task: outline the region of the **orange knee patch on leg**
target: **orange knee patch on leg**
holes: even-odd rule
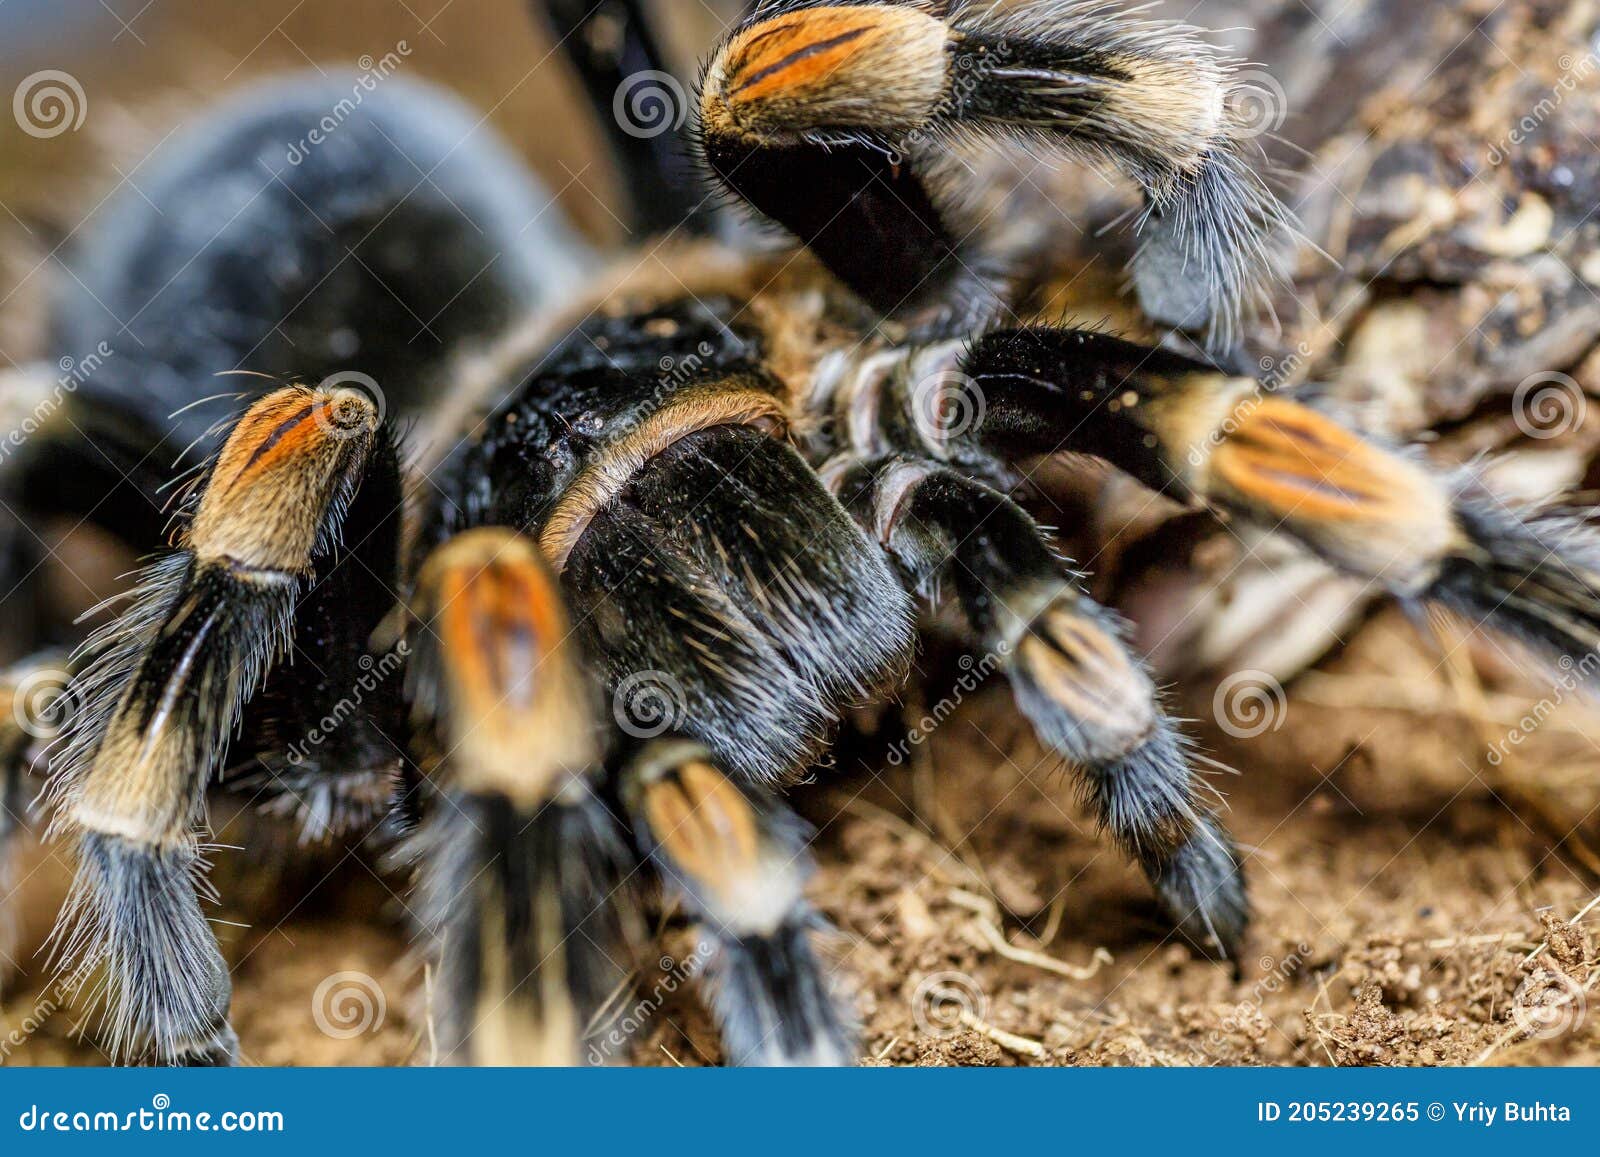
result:
[[[508,529],[481,529],[454,538],[429,557],[419,576],[417,613],[426,625],[426,646],[436,648],[441,710],[441,739],[454,783],[469,791],[499,792],[522,804],[538,805],[560,790],[563,784],[590,771],[597,757],[592,713],[585,694],[585,675],[573,653],[575,645],[556,578],[533,543]]]
[[[1210,463],[1212,497],[1245,508],[1270,526],[1280,525],[1334,556],[1334,560],[1367,573],[1393,572],[1393,578],[1428,570],[1458,539],[1450,497],[1438,481],[1419,465],[1369,442],[1322,414],[1291,402],[1269,398],[1239,423],[1238,430],[1214,451]]]
[[[946,50],[951,34],[945,24],[912,7],[838,6],[812,8],[756,24],[736,34],[714,57],[703,87],[702,114],[710,131],[782,132],[827,127],[862,127],[888,131],[913,128],[931,116],[946,89],[949,64]]]
[[[254,404],[237,425],[222,448],[189,533],[189,545],[201,558],[226,558],[248,567],[298,572],[307,570],[320,528],[340,489],[351,484],[371,445],[379,420],[376,404],[355,389],[318,390],[295,386],[273,392]]]
[[[1148,740],[1157,723],[1154,686],[1123,645],[1098,622],[1076,612],[1068,601],[1046,608],[1018,642],[1018,659],[1040,691],[1078,723],[1103,756],[1116,757],[1131,752]]]
[[[715,892],[725,891],[733,880],[753,875],[760,851],[759,829],[748,801],[720,772],[704,761],[691,761],[649,786],[645,796],[645,812],[655,837],[677,866],[703,888]]]
[[[747,798],[719,771],[706,761],[692,758],[644,788],[642,812],[658,844],[682,877],[682,883],[694,891],[718,919],[743,932],[768,933],[784,920],[799,898],[800,877],[787,857],[774,857],[761,830],[762,819]]]

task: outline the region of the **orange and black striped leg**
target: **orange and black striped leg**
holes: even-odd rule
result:
[[[584,1056],[584,1034],[598,1008],[627,977],[633,916],[625,883],[631,864],[616,821],[596,793],[602,755],[593,685],[581,662],[556,579],[533,542],[510,530],[484,527],[451,539],[431,553],[419,573],[408,690],[432,795],[417,846],[424,937],[436,948],[439,968],[434,1014],[441,1059],[450,1064],[573,1065]]]
[[[806,901],[803,888],[812,867],[802,823],[764,790],[737,785],[713,764],[709,752],[691,741],[665,740],[644,746],[625,770],[622,791],[637,837],[671,894],[683,900],[710,952],[705,971],[709,999],[730,1063],[747,1066],[840,1066],[853,1064],[857,1055],[854,1020],[820,965],[811,939],[828,926]]]
[[[230,976],[200,907],[203,869],[196,832],[205,790],[218,771],[243,707],[290,645],[297,596],[334,549],[380,432],[377,409],[363,393],[292,388],[271,393],[253,406],[228,436],[177,552],[149,566],[130,609],[91,638],[76,688],[77,710],[52,782],[55,826],[75,839],[80,866],[57,931],[59,959],[73,973],[104,970],[97,989],[107,1002],[109,1046],[116,1057],[182,1064],[228,1064],[236,1058],[238,1044],[228,1021]]]
[[[1143,188],[1148,210],[1133,271],[1142,302],[1157,322],[1208,331],[1215,344],[1228,345],[1243,313],[1265,299],[1279,239],[1292,232],[1289,215],[1246,160],[1247,128],[1238,123],[1234,67],[1192,28],[1147,22],[1104,8],[1062,2],[1015,10],[996,4],[956,5],[946,17],[935,6],[899,3],[795,3],[761,7],[717,47],[702,76],[699,120],[706,165],[723,186],[797,235],[831,270],[882,313],[914,317],[939,303],[954,328],[969,328],[1005,302],[1007,273],[1046,249],[1037,230],[1015,228],[1030,215],[1005,211],[1014,182],[986,181],[957,143],[1017,144],[1116,165]]]
[[[1470,470],[1437,471],[1420,458],[1354,432],[1311,407],[1275,395],[1250,379],[1228,377],[1200,363],[1099,335],[1066,330],[1034,329],[993,333],[973,345],[962,366],[987,406],[980,428],[956,439],[964,449],[985,449],[1006,459],[1069,450],[1101,456],[1153,487],[1200,499],[1270,530],[1292,536],[1334,567],[1372,580],[1399,598],[1436,602],[1514,638],[1548,661],[1576,658],[1600,645],[1600,538],[1577,518],[1537,509],[1516,510],[1495,498]]]
[[[978,670],[1007,672],[1019,707],[1044,741],[1076,767],[1099,821],[1124,850],[1140,863],[1183,934],[1203,949],[1236,958],[1250,917],[1240,861],[1201,778],[1191,767],[1189,745],[1162,709],[1156,687],[1142,664],[1127,651],[1121,620],[1083,595],[1030,517],[1007,497],[937,462],[893,458],[870,463],[841,462],[825,473],[863,524],[872,528],[914,586],[928,592],[947,581],[983,654]]]
[[[595,513],[568,557],[562,581],[614,691],[614,715],[622,729],[642,738],[677,729],[705,743],[722,765],[750,783],[790,783],[821,753],[845,706],[874,700],[898,687],[909,666],[914,640],[909,600],[881,552],[858,528],[792,448],[756,428],[722,425],[683,437],[645,462],[611,503]]]

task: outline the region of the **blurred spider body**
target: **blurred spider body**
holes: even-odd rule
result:
[[[727,34],[702,77],[697,136],[709,174],[812,251],[745,252],[699,236],[661,244],[602,273],[507,156],[436,92],[392,82],[294,166],[275,163],[319,114],[325,94],[287,85],[250,92],[171,158],[89,243],[55,313],[55,349],[109,349],[60,422],[3,469],[23,509],[88,516],[145,553],[159,548],[165,446],[208,449],[185,494],[174,543],[76,652],[70,728],[51,749],[4,737],[8,794],[37,774],[54,831],[77,846],[79,873],[57,934],[58,966],[95,979],[118,1057],[214,1065],[236,1060],[227,970],[202,912],[204,806],[209,792],[251,793],[265,812],[295,816],[303,839],[400,840],[417,885],[420,941],[440,967],[434,1017],[444,1057],[463,1063],[572,1063],[640,942],[640,865],[681,903],[709,948],[708,998],[733,1062],[849,1063],[853,1020],[814,950],[804,831],[778,795],[824,756],[846,710],[895,695],[916,653],[916,609],[943,591],[969,642],[1003,669],[1039,738],[1078,771],[1094,814],[1145,872],[1181,933],[1201,950],[1234,957],[1249,921],[1242,866],[1192,754],[1115,614],[1095,604],[1013,494],[1036,458],[1067,450],[1101,458],[1143,483],[1288,537],[1343,571],[1487,619],[1551,660],[1596,639],[1595,545],[1578,535],[1549,550],[1540,517],[1507,513],[1465,476],[1446,476],[1198,356],[1051,325],[1026,313],[1051,221],[993,209],[998,194],[951,160],[958,147],[1047,147],[1120,165],[1148,197],[1134,279],[1150,317],[1201,332],[1217,352],[1263,291],[1289,220],[1249,168],[1227,117],[1229,64],[1186,29],[1143,24],[1098,5],[1041,4],[1008,16],[921,3],[763,5]],[[234,369],[315,385],[246,384],[242,410],[216,426],[197,403]],[[620,159],[654,171],[661,158],[629,140]],[[403,665],[351,711],[350,690]],[[655,58],[636,21],[624,50]],[[583,12],[556,2],[557,25],[582,26]]]

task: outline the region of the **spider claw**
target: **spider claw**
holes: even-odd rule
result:
[[[1213,817],[1200,817],[1189,837],[1168,856],[1149,869],[1158,896],[1186,939],[1203,951],[1238,962],[1250,922],[1250,905],[1241,858],[1230,835]]]
[[[109,1052],[119,1060],[153,1059],[160,1063],[184,1065],[230,1065],[237,1062],[238,1041],[227,1021],[231,992],[230,972],[200,907],[194,880],[203,867],[193,846],[150,847],[112,834],[85,832],[78,841],[78,871],[58,924],[57,955],[66,991],[77,993],[101,973],[104,980],[94,999],[104,1002]]]
[[[1200,949],[1226,957],[1235,956],[1250,919],[1242,866],[1231,839],[1199,794],[1204,782],[1192,772],[1186,742],[1159,708],[1157,692],[1147,672],[1126,652],[1115,616],[1069,590],[1045,607],[1022,634],[1009,667],[1019,708],[1044,740],[1081,770],[1088,800],[1103,827],[1140,863],[1181,934]]]

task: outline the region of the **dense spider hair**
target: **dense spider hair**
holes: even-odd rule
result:
[[[1021,5],[831,4],[816,0],[783,0],[760,6],[726,37],[701,78],[702,148],[712,170],[757,208],[801,233],[837,273],[881,309],[898,313],[921,302],[930,278],[947,294],[953,284],[987,301],[947,320],[968,328],[994,312],[1037,241],[1008,213],[1008,195],[972,178],[969,146],[1004,144],[1029,155],[1084,160],[1131,176],[1144,195],[1132,272],[1142,306],[1153,321],[1204,332],[1214,350],[1233,345],[1242,320],[1268,306],[1295,230],[1292,216],[1257,171],[1262,157],[1241,114],[1239,63],[1184,24],[1139,18],[1102,1]],[[840,186],[815,205],[798,203],[787,177],[763,181],[763,169],[798,170],[800,165],[837,169]],[[855,215],[853,204],[885,170],[888,165],[909,164],[920,182],[876,201],[871,215]],[[896,279],[871,266],[883,256],[930,243],[945,253],[932,264],[914,262],[912,277]],[[902,235],[864,259],[852,252],[885,227]],[[852,152],[861,156],[859,170],[839,169]],[[831,214],[850,218],[835,229]]]

